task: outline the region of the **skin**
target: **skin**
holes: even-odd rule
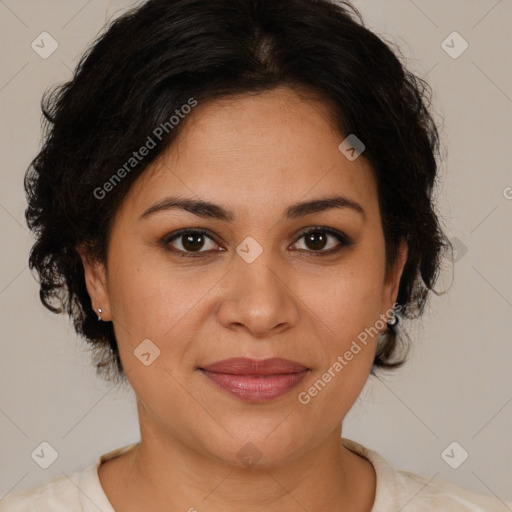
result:
[[[94,308],[102,307],[102,320],[113,322],[125,371],[136,395],[142,442],[129,452],[102,464],[98,470],[101,484],[116,511],[207,510],[211,512],[332,510],[371,511],[375,493],[375,475],[372,464],[340,445],[342,421],[360,393],[368,377],[376,350],[376,335],[308,404],[299,403],[298,394],[311,387],[366,328],[372,326],[394,306],[407,249],[402,245],[395,265],[386,272],[385,249],[374,174],[363,156],[350,162],[337,147],[344,138],[330,123],[328,106],[319,100],[307,100],[288,87],[265,92],[199,104],[185,120],[185,129],[172,147],[135,182],[114,220],[106,267],[83,256],[87,286]],[[250,403],[223,391],[198,371],[198,367],[238,355],[259,359],[282,356],[311,368],[301,383],[287,394],[265,403]],[[172,209],[139,219],[145,210],[170,194],[213,202],[233,211],[233,222],[202,218],[182,209]],[[159,240],[181,228],[204,228],[211,234],[195,251],[203,251],[200,257],[181,258],[159,244]],[[366,217],[351,208],[333,208],[294,219],[282,218],[286,208],[295,203],[338,194],[362,205]],[[308,243],[302,232],[315,225],[340,230],[354,241],[333,255],[315,256],[341,244],[335,237],[324,232],[325,243]],[[149,339],[160,349],[160,355],[147,367],[133,353],[143,339]],[[253,263],[246,262],[235,250],[248,237],[254,238],[264,251]],[[249,468],[236,455],[250,441],[262,457]],[[175,249],[185,251],[183,236],[170,243]]]

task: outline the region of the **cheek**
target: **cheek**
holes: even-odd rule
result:
[[[382,286],[384,275],[384,250],[382,245],[382,258],[378,257],[381,252],[379,248],[355,251],[351,257],[346,259],[345,264],[333,269],[315,284],[314,288],[306,286],[304,281],[301,293],[312,313],[311,317],[316,323],[315,331],[321,334],[318,339],[322,347],[321,366],[318,370],[321,381],[329,388],[317,405],[327,404],[333,399],[343,411],[352,404],[366,381],[374,359],[378,334],[386,326],[380,317]],[[306,294],[308,288],[310,293]]]
[[[178,397],[181,388],[167,371],[176,374],[176,368],[192,368],[195,362],[191,348],[208,314],[207,306],[214,282],[210,279],[194,277],[193,273],[153,260],[150,264],[149,259],[125,248],[125,252],[119,250],[115,264],[115,271],[111,277],[109,291],[120,355],[127,375],[131,372],[135,387],[140,388],[141,396],[145,396],[145,390],[155,382],[164,383]],[[150,351],[150,365],[146,366],[136,356]]]
[[[315,298],[310,295],[309,304],[313,305],[311,318],[316,322],[315,332],[320,334],[317,339],[321,346],[317,352],[319,364],[311,381],[300,389],[299,403],[304,407],[304,414],[308,411],[307,417],[323,418],[324,424],[317,424],[316,429],[332,428],[346,415],[359,395],[366,382],[373,363],[380,324],[376,325],[379,320],[380,308],[380,285],[381,273],[367,269],[366,273],[359,271],[348,272],[338,279],[333,276],[325,281],[326,288],[318,288]]]
[[[336,333],[342,334],[341,338],[346,339],[355,336],[364,328],[374,324],[380,313],[383,277],[382,262],[375,258],[369,258],[365,260],[364,256],[359,257],[355,255],[353,261],[335,271],[334,270],[312,286],[308,287],[304,281],[300,297],[308,297],[308,305],[322,321]]]
[[[142,251],[135,250],[125,243],[119,245],[112,251],[110,266],[112,273],[109,280],[109,294],[113,316],[121,326],[125,326],[132,336],[143,339],[152,337],[158,339],[188,312],[192,298],[186,298],[193,291],[188,287],[182,286],[183,277],[178,274],[176,270],[162,264],[160,260]]]

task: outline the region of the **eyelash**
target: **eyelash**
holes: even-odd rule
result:
[[[312,233],[324,233],[335,237],[341,244],[337,247],[326,251],[324,250],[317,251],[309,250],[307,252],[316,257],[328,256],[337,253],[344,248],[353,245],[353,240],[343,233],[331,228],[316,226],[301,233],[294,244],[298,242],[302,238]],[[187,228],[168,235],[161,240],[161,245],[167,250],[182,257],[191,257],[193,258],[202,257],[206,254],[211,254],[211,251],[188,252],[173,248],[170,243],[179,238],[185,235],[192,234],[196,234],[205,235],[218,245],[219,245],[209,232],[200,228]],[[220,251],[212,251],[215,252],[222,252]]]

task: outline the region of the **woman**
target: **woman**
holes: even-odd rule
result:
[[[372,372],[402,366],[407,353],[401,321],[420,315],[436,280],[443,249],[449,247],[431,203],[437,170],[438,132],[428,110],[428,85],[407,71],[386,44],[363,26],[356,10],[324,0],[151,0],[115,20],[83,58],[72,80],[45,98],[44,111],[49,124],[44,146],[26,174],[28,224],[38,235],[29,260],[41,277],[41,299],[48,309],[69,313],[78,332],[93,346],[98,373],[109,380],[129,383],[136,393],[142,440],[99,457],[97,463],[67,478],[62,476],[36,489],[9,496],[1,503],[1,511],[99,510],[113,512],[178,510],[239,511],[337,511],[504,510],[497,499],[394,469],[378,454],[342,436],[342,422]]]

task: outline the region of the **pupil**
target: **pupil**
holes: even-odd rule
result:
[[[325,237],[322,233],[318,232],[314,232],[309,234],[307,238],[307,242],[312,242],[313,247],[309,247],[311,248],[318,249],[322,249],[325,245]],[[320,247],[317,246],[317,244],[320,244]]]
[[[202,246],[204,242],[203,235],[199,234],[194,234],[196,235],[189,235],[185,236],[185,241],[183,244],[186,250],[193,250],[199,248],[199,250]],[[199,239],[199,242],[194,243],[194,239]]]

